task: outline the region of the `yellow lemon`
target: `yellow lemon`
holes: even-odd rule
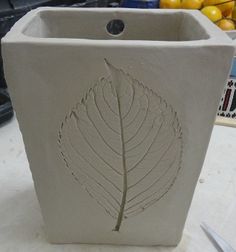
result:
[[[179,9],[181,6],[181,0],[160,0],[160,8],[175,9]]]
[[[202,5],[202,2],[204,1],[200,0],[182,0],[181,7],[181,8],[186,9],[200,9]]]
[[[223,12],[224,12],[228,10],[232,10],[234,7],[234,0],[230,1],[231,0],[204,0],[203,5],[206,6],[210,6],[215,5]]]
[[[211,21],[215,22],[221,19],[222,17],[221,11],[217,8],[219,7],[213,6],[207,6],[205,7],[200,11],[204,14],[204,15],[208,17]]]
[[[217,23],[217,24],[221,29],[226,31],[229,30],[233,30],[235,29],[235,25],[233,21],[228,19],[223,19],[218,22]]]

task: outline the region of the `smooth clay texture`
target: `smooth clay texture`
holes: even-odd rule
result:
[[[46,230],[50,241],[54,243],[85,243],[147,245],[175,245],[179,242],[196,183],[204,160],[220,96],[229,72],[234,49],[228,37],[197,11],[169,10],[91,9],[40,8],[29,13],[16,23],[3,40],[4,69],[23,138],[38,197],[46,225]],[[108,24],[116,26],[117,19],[123,26],[121,30],[112,35]]]

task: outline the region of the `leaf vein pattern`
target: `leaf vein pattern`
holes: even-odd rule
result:
[[[159,93],[146,86],[122,70],[115,67],[106,59],[104,59],[105,65],[109,73],[108,77],[101,77],[83,96],[62,120],[59,128],[57,141],[60,155],[65,167],[69,170],[73,177],[96,203],[110,216],[115,219],[113,231],[119,232],[126,218],[133,217],[146,210],[160,200],[169,192],[175,183],[182,165],[183,153],[183,135],[177,112],[173,108]]]

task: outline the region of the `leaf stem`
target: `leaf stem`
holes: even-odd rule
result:
[[[127,172],[126,162],[125,151],[124,130],[123,120],[121,111],[120,96],[119,98],[120,92],[120,82],[121,82],[119,74],[119,70],[114,67],[105,59],[104,59],[107,66],[111,74],[112,80],[112,84],[115,90],[116,95],[117,99],[118,113],[120,125],[121,148],[122,149],[121,154],[122,159],[123,179],[123,189],[119,212],[117,220],[115,227],[112,231],[119,231],[121,226],[121,224],[124,218],[124,213],[126,202],[127,193],[128,189]]]
[[[121,152],[123,175],[123,189],[119,213],[118,215],[116,224],[114,229],[112,230],[118,232],[120,229],[121,224],[124,217],[124,213],[126,201],[127,192],[128,188],[127,173],[126,161],[125,154],[125,149],[124,132],[123,128],[124,128],[121,110],[121,107],[119,93],[120,95],[119,75],[117,69],[110,64],[106,59],[104,59],[109,70],[111,74],[112,79],[113,79],[112,83],[115,90],[116,95],[117,99],[118,113],[120,123],[120,127],[121,147]]]
[[[114,231],[119,231],[124,215],[124,211],[126,202],[127,191],[128,189],[127,176],[127,172],[125,154],[124,138],[123,131],[123,123],[122,119],[120,106],[120,102],[118,94],[117,94],[118,108],[120,120],[121,137],[122,151],[122,156],[123,174],[123,193],[121,202],[120,209]],[[116,92],[117,93],[117,89]]]

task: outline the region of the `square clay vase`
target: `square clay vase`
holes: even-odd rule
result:
[[[221,93],[229,72],[234,51],[231,41],[226,35],[198,11],[170,10],[102,9],[39,8],[29,13],[16,23],[3,40],[4,69],[23,138],[38,197],[46,225],[46,229],[50,242],[57,243],[124,244],[137,245],[175,245],[180,241],[184,225],[195,187],[202,166],[209,141]]]

